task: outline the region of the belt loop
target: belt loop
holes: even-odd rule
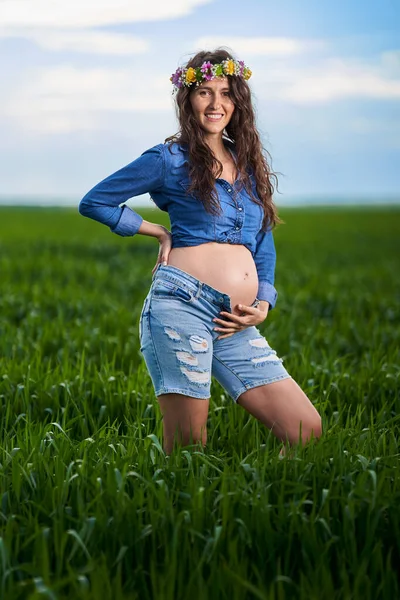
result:
[[[202,292],[202,284],[203,286],[202,282],[199,282],[198,287],[198,289],[195,295],[195,297],[197,300],[200,296]]]

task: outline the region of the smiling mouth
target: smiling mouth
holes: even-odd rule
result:
[[[222,119],[223,118],[223,114],[219,113],[214,113],[216,114],[210,113],[206,114],[205,113],[206,118],[211,121],[218,121]]]

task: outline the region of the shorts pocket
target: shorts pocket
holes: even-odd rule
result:
[[[180,286],[174,283],[167,280],[159,280],[155,282],[152,291],[152,297],[154,300],[161,299],[172,299],[182,300],[186,302],[191,302],[195,299],[191,292]]]
[[[143,320],[145,317],[147,313],[149,302],[149,295],[147,295],[144,301],[139,318],[139,340],[141,344],[143,332]]]
[[[197,201],[198,199],[198,195],[195,191],[189,194],[188,192],[191,182],[189,178],[184,178],[186,179],[179,180],[178,182],[181,187],[186,199],[186,200],[193,201]]]

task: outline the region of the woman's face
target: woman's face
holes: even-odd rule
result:
[[[190,101],[195,118],[206,132],[212,134],[222,133],[229,122],[233,113],[235,107],[230,94],[230,84],[228,76],[208,81],[204,81],[191,92],[190,97]]]

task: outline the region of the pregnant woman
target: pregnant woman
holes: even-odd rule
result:
[[[121,236],[145,235],[155,237],[159,243],[158,258],[152,272],[152,283],[144,302],[139,321],[140,349],[145,361],[163,417],[164,449],[168,455],[176,444],[206,443],[211,376],[215,377],[231,398],[271,430],[282,441],[291,445],[321,436],[321,418],[312,403],[286,370],[280,358],[257,328],[267,317],[277,298],[274,282],[276,256],[272,230],[279,221],[272,196],[271,175],[256,128],[250,88],[247,82],[252,71],[222,48],[212,52],[199,52],[171,76],[179,124],[179,132],[146,151],[132,162],[97,184],[80,200],[79,213],[110,226],[111,231]],[[118,206],[128,199],[147,192],[161,210],[169,212],[171,232],[163,226],[146,221],[128,206]]]

